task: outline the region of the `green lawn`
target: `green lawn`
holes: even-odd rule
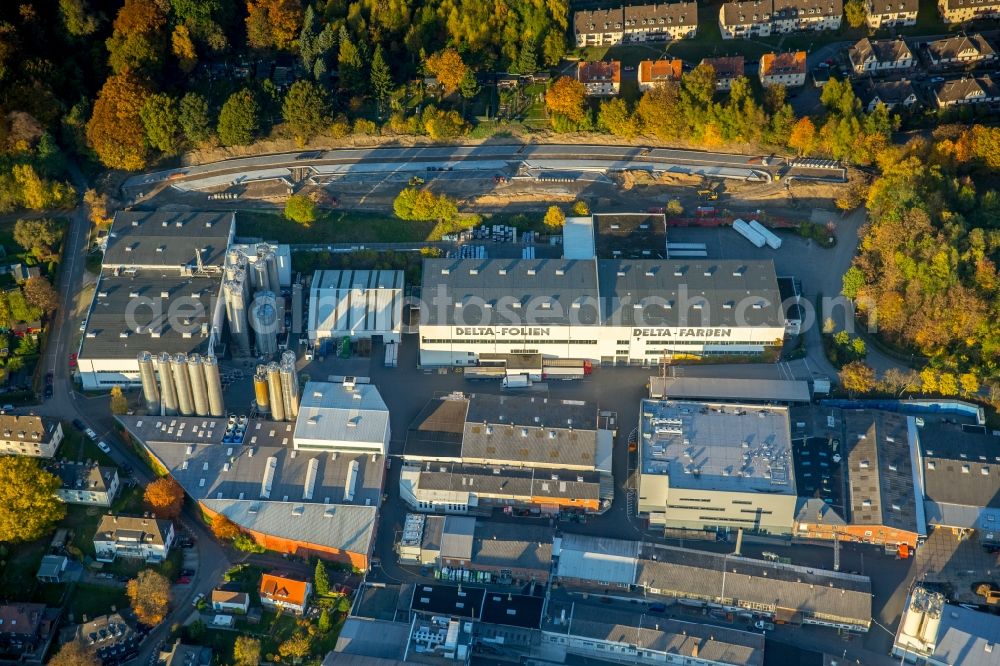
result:
[[[464,218],[448,223],[427,222],[402,220],[392,215],[349,211],[331,211],[323,213],[315,222],[305,225],[287,220],[281,214],[261,211],[239,212],[237,219],[237,234],[241,236],[252,236],[268,238],[280,238],[283,242],[296,244],[406,242],[439,241],[443,234],[452,233],[466,227],[469,221]]]
[[[67,607],[67,613],[72,614],[74,621],[80,621],[84,615],[91,618],[128,607],[129,603],[124,587],[80,583],[76,587]]]
[[[11,600],[21,600],[26,601],[31,599],[36,585],[35,576],[42,558],[46,554],[51,534],[36,541],[22,544],[3,546],[2,572],[0,570],[0,589],[4,590],[4,595]]]

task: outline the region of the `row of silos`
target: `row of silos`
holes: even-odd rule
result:
[[[277,257],[273,246],[258,243],[251,258],[242,249],[232,249],[227,253],[223,287],[231,340],[236,356],[249,356],[251,352],[250,330],[254,331],[254,346],[258,355],[272,357],[277,353],[278,347],[277,337],[284,315],[280,307],[280,282]]]
[[[905,612],[902,623],[901,633],[929,645],[936,645],[945,601],[944,596],[939,593],[929,591],[922,587],[916,587],[911,594],[908,607]]]
[[[163,351],[155,360],[151,352],[145,351],[138,354],[139,372],[144,396],[149,414],[178,415],[191,415],[221,417],[225,412],[218,361],[214,355],[200,356],[196,354],[187,355],[183,353],[172,355]],[[158,384],[156,380],[157,372],[160,378]]]
[[[295,365],[296,357],[294,352],[287,351],[282,354],[280,363],[276,362],[257,366],[253,379],[256,404],[259,412],[270,415],[271,419],[278,421],[295,420],[298,414],[299,404],[299,391],[297,370]]]

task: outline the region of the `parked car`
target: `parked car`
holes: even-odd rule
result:
[[[774,630],[774,624],[770,622],[763,620],[757,620],[754,624],[754,628],[759,630],[770,631]]]
[[[196,595],[192,601],[192,606],[197,607],[205,598],[205,593],[200,593]]]
[[[51,370],[46,373],[45,379],[46,385],[50,385],[52,384],[54,379],[54,374]]]
[[[104,440],[97,442],[97,445],[100,450],[107,454],[111,454],[111,448]]]
[[[191,578],[187,576],[181,576],[176,580],[176,584],[179,585],[187,585],[191,583]]]
[[[91,428],[87,427],[84,430],[84,432],[88,438],[96,442],[97,438],[96,432],[94,432]]]
[[[69,367],[74,369],[77,365],[77,353],[74,352],[69,355]]]
[[[86,428],[85,424],[79,419],[73,419],[72,424],[75,428],[83,432]]]

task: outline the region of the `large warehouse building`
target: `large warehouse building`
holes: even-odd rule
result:
[[[84,390],[106,389],[113,385],[140,385],[138,354],[142,352],[178,354],[211,354],[220,340],[223,323],[223,309],[220,294],[224,256],[236,230],[234,213],[156,212],[125,211],[117,213],[108,236],[101,274],[84,328],[84,335],[78,355],[79,370]]]
[[[403,300],[403,272],[387,270],[322,270],[315,272],[310,289],[308,332],[310,342],[325,338],[349,337],[353,339],[380,337],[387,343],[400,341]]]
[[[423,266],[420,357],[421,365],[475,365],[481,353],[540,353],[545,357],[585,359],[606,364],[657,365],[666,355],[691,357],[764,354],[781,348],[785,328],[775,271],[771,261],[500,259],[427,259]]]
[[[797,502],[797,495],[792,461],[789,416],[787,408],[731,404],[643,400],[641,406],[639,454],[640,458],[638,512],[649,516],[650,523],[672,529],[735,531],[738,527],[751,532],[791,535]]]

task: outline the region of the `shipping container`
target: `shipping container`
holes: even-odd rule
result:
[[[781,239],[771,231],[765,227],[764,227],[758,220],[752,220],[749,224],[750,228],[754,230],[764,238],[767,245],[773,249],[779,249],[782,243]]]
[[[751,227],[747,222],[741,219],[736,219],[733,223],[733,229],[738,233],[748,240],[754,245],[759,248],[763,247],[766,243],[765,238]]]

